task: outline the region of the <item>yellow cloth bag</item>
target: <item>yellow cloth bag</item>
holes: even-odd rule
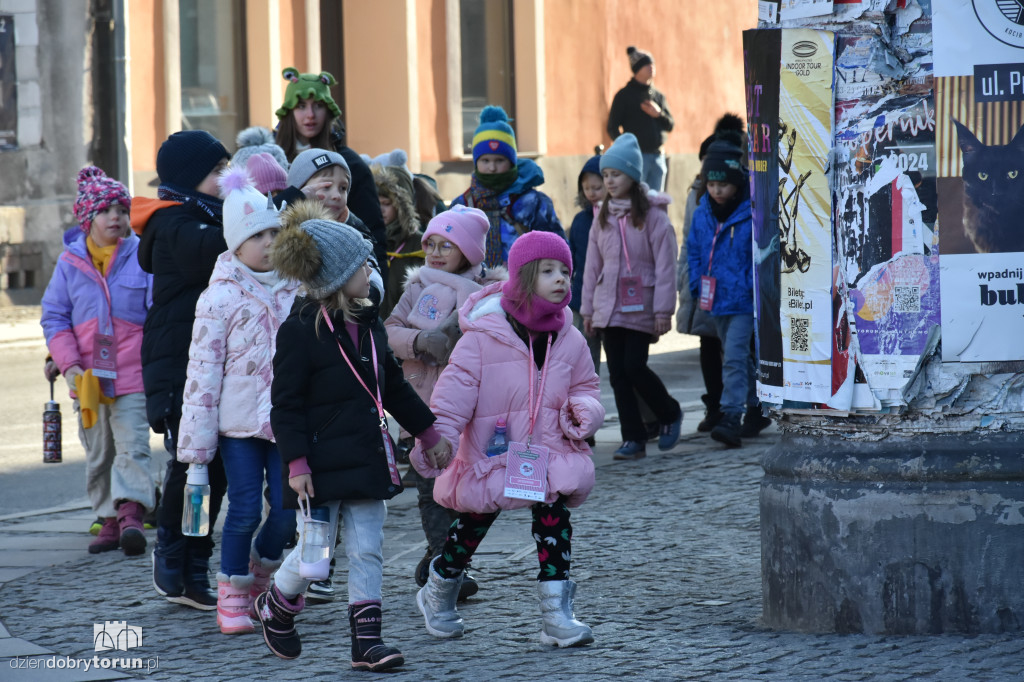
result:
[[[94,426],[98,417],[98,405],[103,404],[112,404],[116,399],[104,395],[101,391],[98,377],[93,376],[92,368],[75,377],[75,389],[79,400],[80,412],[83,428],[88,429]]]

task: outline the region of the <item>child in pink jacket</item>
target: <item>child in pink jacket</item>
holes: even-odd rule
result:
[[[485,284],[506,279],[507,273],[503,267],[483,268],[489,223],[485,213],[478,209],[457,205],[431,219],[421,240],[425,256],[425,266],[410,271],[404,292],[385,323],[390,345],[401,360],[406,379],[425,402],[429,403],[435,384],[445,366],[459,332],[457,312],[470,295],[480,290]],[[421,477],[414,470],[421,521],[427,542],[426,553],[415,569],[414,577],[419,587],[425,585],[430,560],[440,553],[455,513],[434,501],[434,479]],[[459,599],[466,599],[478,590],[477,582],[465,572]],[[411,450],[413,439],[404,433],[400,444]]]
[[[572,530],[569,509],[583,503],[594,485],[594,468],[586,441],[603,423],[604,410],[599,400],[599,382],[583,335],[573,325],[569,309],[572,258],[567,242],[556,234],[537,231],[522,235],[509,250],[509,281],[490,285],[471,296],[459,312],[463,334],[436,385],[431,402],[437,431],[459,447],[453,460],[450,454],[429,456],[418,447],[412,452],[412,463],[424,476],[437,477],[434,494],[437,502],[460,513],[439,556],[431,562],[427,583],[416,596],[429,633],[441,638],[462,636],[464,627],[455,605],[466,565],[501,510],[530,507],[540,566],[538,578],[543,621],[541,643],[565,647],[583,645],[594,641],[589,627],[575,619],[571,608],[576,585],[569,578]],[[508,451],[488,457],[488,445],[501,420],[506,424]]]
[[[676,302],[676,240],[665,206],[672,201],[667,195],[651,191],[641,180],[643,164],[640,148],[633,134],[624,132],[601,158],[600,167],[607,193],[590,233],[580,310],[586,335],[601,329],[610,381],[619,413],[623,443],[613,457],[618,460],[633,460],[646,457],[647,431],[635,396],[640,396],[660,422],[658,450],[669,451],[678,443],[683,413],[679,403],[669,394],[661,380],[648,366],[649,345],[669,330]]]
[[[290,312],[299,283],[281,277],[270,263],[270,249],[281,226],[278,211],[269,197],[261,194],[251,185],[244,168],[225,171],[218,180],[224,195],[224,237],[229,249],[218,258],[208,287],[198,298],[190,348],[176,459],[190,464],[190,479],[217,455],[221,457],[227,477],[229,504],[222,535],[221,569],[218,575],[217,622],[223,634],[241,634],[255,631],[248,612],[253,598],[267,589],[272,572],[280,566],[285,543],[295,536],[296,515],[282,506],[282,461],[270,423],[272,377],[277,331]],[[268,490],[269,512],[260,533],[253,538],[262,518],[264,481]]]

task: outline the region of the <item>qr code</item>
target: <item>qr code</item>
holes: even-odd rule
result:
[[[809,344],[808,331],[810,318],[806,317],[790,317],[790,343],[792,352],[800,352],[805,353],[809,352]]]
[[[894,287],[894,308],[897,313],[912,313],[921,311],[921,299],[919,286],[898,285]]]

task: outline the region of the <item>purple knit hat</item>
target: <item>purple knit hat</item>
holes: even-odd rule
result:
[[[87,166],[80,170],[77,177],[78,191],[72,213],[83,231],[88,234],[95,216],[114,204],[119,203],[129,212],[131,205],[131,197],[125,185],[107,176],[100,168],[93,166]]]
[[[532,294],[525,300],[519,300],[519,273],[521,268],[529,262],[547,258],[559,261],[568,267],[571,279],[572,265],[572,255],[567,242],[555,233],[542,231],[532,231],[521,236],[513,244],[509,251],[508,266],[509,279],[503,284],[501,303],[503,309],[526,327],[534,331],[549,332],[561,330],[566,313],[565,308],[571,300],[571,289],[567,280],[565,299],[558,303],[552,303]]]
[[[272,155],[266,152],[259,152],[249,157],[245,169],[253,181],[255,187],[260,193],[265,194],[275,191],[281,191],[288,187],[287,172]]]
[[[430,220],[421,240],[425,244],[431,236],[436,235],[443,237],[456,245],[473,267],[477,266],[484,261],[486,246],[486,237],[490,225],[485,213],[479,209],[458,205],[440,213]]]

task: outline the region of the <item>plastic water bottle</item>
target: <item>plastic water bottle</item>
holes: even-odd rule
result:
[[[300,550],[299,573],[300,577],[314,581],[323,580],[329,576],[330,564],[330,538],[329,509],[323,506],[312,508],[308,507],[308,498],[306,498],[306,510],[304,510],[302,537]]]
[[[209,474],[205,464],[191,463],[187,473],[187,481],[184,490],[184,505],[182,523],[182,532],[184,536],[201,537],[209,535],[209,511],[210,497]]]
[[[508,451],[507,426],[505,418],[498,418],[494,433],[488,441],[485,450],[485,454],[489,457],[500,455]]]

